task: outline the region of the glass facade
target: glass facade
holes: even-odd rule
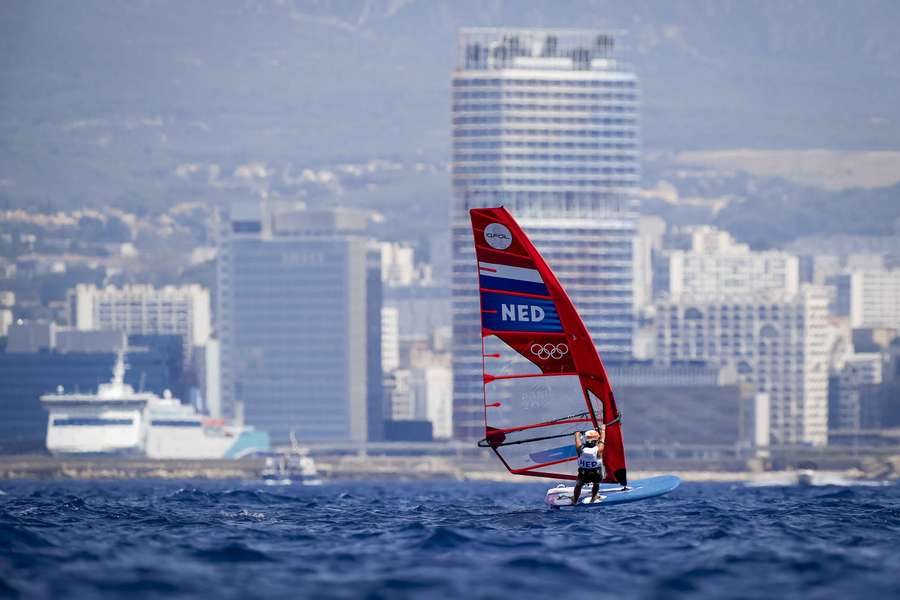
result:
[[[240,402],[246,423],[269,433],[274,443],[288,443],[292,430],[300,442],[313,441],[364,440],[369,436],[367,420],[367,241],[359,235],[330,230],[276,233],[263,226],[261,231],[250,231],[243,222],[238,230],[225,225],[220,241],[219,276],[219,330],[221,345],[222,398],[227,413],[234,415]]]
[[[454,433],[458,439],[477,439],[483,431],[482,359],[476,269],[468,212],[470,208],[502,205],[511,211],[566,287],[606,362],[626,361],[632,353],[634,292],[632,265],[637,224],[633,193],[640,176],[638,79],[633,72],[619,66],[613,58],[614,37],[600,31],[467,29],[460,31],[458,62],[453,78],[453,251]]]

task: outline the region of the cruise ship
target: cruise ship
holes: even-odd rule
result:
[[[162,397],[150,392],[137,392],[124,381],[124,354],[119,352],[111,381],[100,385],[96,393],[66,393],[59,387],[56,393],[43,395],[40,401],[49,414],[46,443],[48,450],[55,455],[117,455],[164,459],[237,459],[248,455],[268,452],[270,447],[268,435],[248,427],[201,415],[193,407],[183,404],[166,391]]]

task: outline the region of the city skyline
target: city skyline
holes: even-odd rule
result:
[[[568,0],[218,0],[214,2],[11,0],[0,9],[0,597],[533,598],[586,591],[632,598],[892,598],[900,596],[895,545],[900,523],[900,98],[900,4],[893,0],[718,0]],[[614,588],[596,573],[620,575]]]
[[[681,362],[701,361],[724,382],[732,371],[767,397],[765,426],[742,421],[734,427],[770,431],[771,445],[826,444],[830,431],[862,431],[862,423],[888,423],[875,408],[893,380],[889,332],[898,322],[897,288],[900,247],[884,235],[861,235],[819,245],[808,236],[763,248],[743,240],[739,229],[705,217],[682,223],[688,205],[724,213],[746,202],[711,196],[686,196],[706,176],[687,165],[665,176],[689,183],[688,192],[667,188],[669,181],[641,182],[643,164],[655,164],[640,149],[644,81],[628,62],[629,38],[620,30],[480,27],[460,29],[450,89],[453,148],[449,175],[417,162],[413,169],[450,180],[452,191],[408,207],[449,205],[452,223],[424,220],[420,231],[403,226],[403,209],[376,210],[341,191],[353,177],[375,196],[388,173],[408,169],[403,163],[379,160],[279,175],[319,186],[330,194],[297,201],[272,184],[272,169],[264,163],[245,163],[234,169],[231,182],[258,182],[228,206],[264,207],[259,231],[231,231],[219,217],[229,210],[204,203],[181,203],[165,214],[83,210],[48,215],[16,209],[4,213],[4,227],[15,228],[2,239],[12,259],[1,262],[6,287],[0,286],[0,329],[8,333],[6,353],[70,354],[81,350],[102,353],[120,343],[102,332],[148,335],[180,335],[186,375],[181,399],[215,416],[245,417],[258,426],[278,429],[275,438],[283,444],[292,430],[315,439],[316,420],[344,401],[354,408],[341,417],[348,439],[365,442],[386,439],[477,439],[482,429],[476,301],[472,299],[474,268],[466,208],[503,205],[515,214],[569,291],[607,363],[625,369],[648,362],[659,367],[643,367],[641,382],[660,381]],[[338,364],[349,365],[354,392],[338,391],[330,404],[285,390],[273,405],[261,396],[248,403],[236,365],[277,363],[315,336],[300,327],[291,343],[247,345],[230,337],[238,326],[249,336],[280,292],[263,293],[256,308],[235,318],[233,275],[244,267],[230,260],[230,244],[242,235],[262,241],[329,238],[303,218],[356,204],[362,218],[355,235],[366,265],[366,283],[355,283],[356,306],[333,319],[365,323],[365,334],[355,334]],[[759,324],[734,330],[706,320],[700,345],[688,314],[726,311],[729,306],[752,311]],[[173,232],[178,232],[179,286],[171,286],[172,271],[155,286],[148,281]],[[215,297],[214,326],[189,315],[210,310],[168,303],[167,297],[188,284],[192,295]],[[258,278],[269,268],[319,289],[314,269],[303,275],[273,254],[244,274]],[[774,306],[791,313],[812,288],[816,283],[816,305],[804,322],[764,323]],[[798,372],[790,375],[759,354],[774,343],[780,353],[799,353]],[[293,309],[279,312],[266,335],[285,334],[305,310],[301,295]],[[851,365],[869,365],[879,355],[884,376],[860,378]],[[27,286],[53,278],[72,283],[47,286],[47,301]],[[281,366],[258,379],[260,390],[284,375]],[[318,376],[292,367],[295,386]],[[452,417],[448,417],[447,380],[453,373]],[[49,231],[68,231],[72,241],[49,240]],[[746,356],[720,343],[724,334],[735,340]],[[202,174],[204,167],[185,166],[178,177]],[[742,394],[738,413],[756,414]],[[674,325],[661,314],[674,309],[680,318]],[[291,227],[277,231],[276,212]],[[869,331],[878,344],[859,342]],[[259,355],[247,363],[244,351]],[[206,270],[198,280],[191,268]]]

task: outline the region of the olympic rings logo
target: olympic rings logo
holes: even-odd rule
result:
[[[562,358],[569,353],[569,349],[567,345],[563,343],[556,344],[550,343],[543,344],[543,345],[535,343],[530,348],[531,353],[541,360],[553,359],[558,360]]]

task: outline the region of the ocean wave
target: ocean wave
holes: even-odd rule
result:
[[[273,490],[215,482],[9,482],[0,498],[0,596],[163,596],[395,598],[412,597],[528,597],[597,591],[620,598],[737,598],[808,597],[841,600],[863,594],[873,598],[900,596],[900,557],[895,549],[900,527],[900,487],[862,488],[747,488],[716,484],[685,484],[669,497],[597,510],[549,511],[541,505],[546,485],[417,482],[411,485],[358,482],[314,488],[288,487]]]
[[[30,550],[38,548],[47,548],[55,546],[53,542],[36,532],[26,527],[18,526],[5,523],[0,523],[0,540],[2,544],[9,552],[25,550]]]
[[[263,552],[252,548],[244,544],[236,542],[232,542],[223,546],[201,549],[194,551],[194,556],[203,561],[214,563],[260,562],[271,562],[276,559]]]

